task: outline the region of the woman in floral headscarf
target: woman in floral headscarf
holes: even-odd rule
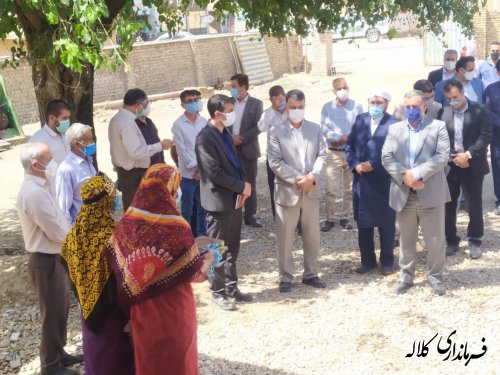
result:
[[[166,374],[187,375],[199,375],[197,346],[195,301],[191,286],[191,281],[202,281],[206,279],[205,272],[213,258],[212,254],[200,256],[189,226],[176,208],[175,201],[180,182],[180,175],[176,168],[163,164],[155,164],[149,168],[140,184],[133,201],[113,232],[106,253],[117,281],[118,290],[130,302],[130,323],[133,340],[137,375],[162,375]]]
[[[85,375],[134,375],[133,352],[129,335],[123,331],[127,323],[127,316],[120,310],[116,297],[116,282],[107,261],[104,256],[106,245],[113,231],[115,224],[112,211],[115,206],[116,194],[112,181],[104,175],[98,175],[83,183],[80,193],[83,201],[81,209],[70,232],[67,236],[61,252],[62,257],[66,263],[75,292],[81,308],[83,319],[82,329]]]

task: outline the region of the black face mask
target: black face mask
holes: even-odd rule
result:
[[[500,52],[492,52],[490,56],[493,61],[494,61],[498,60],[500,56]]]

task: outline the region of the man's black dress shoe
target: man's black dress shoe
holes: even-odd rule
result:
[[[279,283],[279,291],[282,292],[290,292],[292,288],[292,284],[291,282],[287,282],[283,281]]]
[[[306,285],[311,286],[315,288],[325,288],[326,286],[325,282],[324,282],[318,277],[312,277],[314,278],[306,279],[302,279],[302,283]]]
[[[233,292],[228,292],[226,293],[229,298],[233,298],[236,302],[249,302],[253,300],[253,298],[251,294],[249,293],[243,293],[238,289],[237,289]]]
[[[321,227],[321,231],[323,232],[327,232],[331,230],[334,226],[334,222],[332,221],[326,220],[322,223]]]
[[[359,274],[364,274],[369,272],[377,267],[376,265],[370,266],[361,265],[360,267],[356,269],[356,272]]]
[[[256,228],[261,228],[262,226],[262,224],[254,217],[247,217],[249,218],[245,218],[244,221],[245,225],[247,225]]]

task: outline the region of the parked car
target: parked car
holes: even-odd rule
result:
[[[348,28],[344,36],[342,36],[340,27],[332,31],[333,40],[347,39],[362,38],[366,38],[369,43],[375,43],[379,41],[381,36],[387,34],[390,28],[390,20],[378,22],[375,26],[370,26],[365,23],[364,26],[362,21],[358,21]]]
[[[172,35],[171,33],[167,32],[155,39],[154,41],[158,41],[175,40],[190,38],[194,36],[195,35],[185,31],[180,31],[175,34]]]

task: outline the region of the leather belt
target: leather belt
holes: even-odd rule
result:
[[[343,148],[328,148],[331,150],[339,152],[345,152],[345,149]]]

